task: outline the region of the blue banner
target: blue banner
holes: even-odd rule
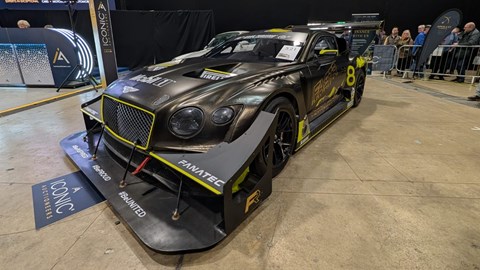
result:
[[[101,202],[105,200],[91,185],[85,175],[79,171],[74,173],[63,176],[44,182],[32,186],[32,190],[34,211],[36,230],[41,228]]]

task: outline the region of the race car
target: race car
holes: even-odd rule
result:
[[[228,32],[220,33],[210,40],[210,42],[201,50],[188,53],[180,55],[172,59],[174,61],[190,58],[199,57],[206,55],[209,52],[216,46],[217,46],[223,43],[229,39],[233,37],[237,36],[241,34],[248,33],[248,31],[230,31]]]
[[[68,155],[105,197],[143,243],[154,250],[173,253],[204,250],[215,245],[229,234],[271,194],[272,178],[282,171],[291,156],[328,125],[350,108],[360,105],[365,85],[366,64],[361,56],[351,57],[345,40],[331,33],[306,26],[300,26],[287,29],[273,29],[242,34],[216,47],[204,57],[162,63],[140,70],[114,82],[97,98],[82,105],[87,131],[76,133],[64,139],[61,144]]]

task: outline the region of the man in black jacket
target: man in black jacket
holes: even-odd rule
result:
[[[472,48],[462,47],[456,49],[455,54],[456,64],[456,68],[459,76],[454,80],[457,82],[463,83],[465,79],[465,71],[470,63],[469,62],[471,57],[468,55],[472,52]],[[453,45],[464,46],[470,46],[477,45],[480,39],[480,32],[476,28],[475,23],[469,21],[464,27],[464,31],[458,43]]]

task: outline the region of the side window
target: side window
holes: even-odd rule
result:
[[[329,51],[333,51],[337,50],[337,45],[334,38],[332,37],[326,36],[322,36],[317,39],[314,44],[309,54],[309,61],[314,59],[320,55],[324,53]]]

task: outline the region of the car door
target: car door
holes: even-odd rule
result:
[[[334,105],[339,98],[340,94],[339,88],[341,88],[344,81],[344,74],[347,67],[342,64],[340,68],[337,62],[341,57],[339,53],[335,37],[331,36],[319,35],[313,42],[310,47],[307,58],[306,69],[303,73],[305,82],[305,93],[306,103],[309,119],[313,120]]]

